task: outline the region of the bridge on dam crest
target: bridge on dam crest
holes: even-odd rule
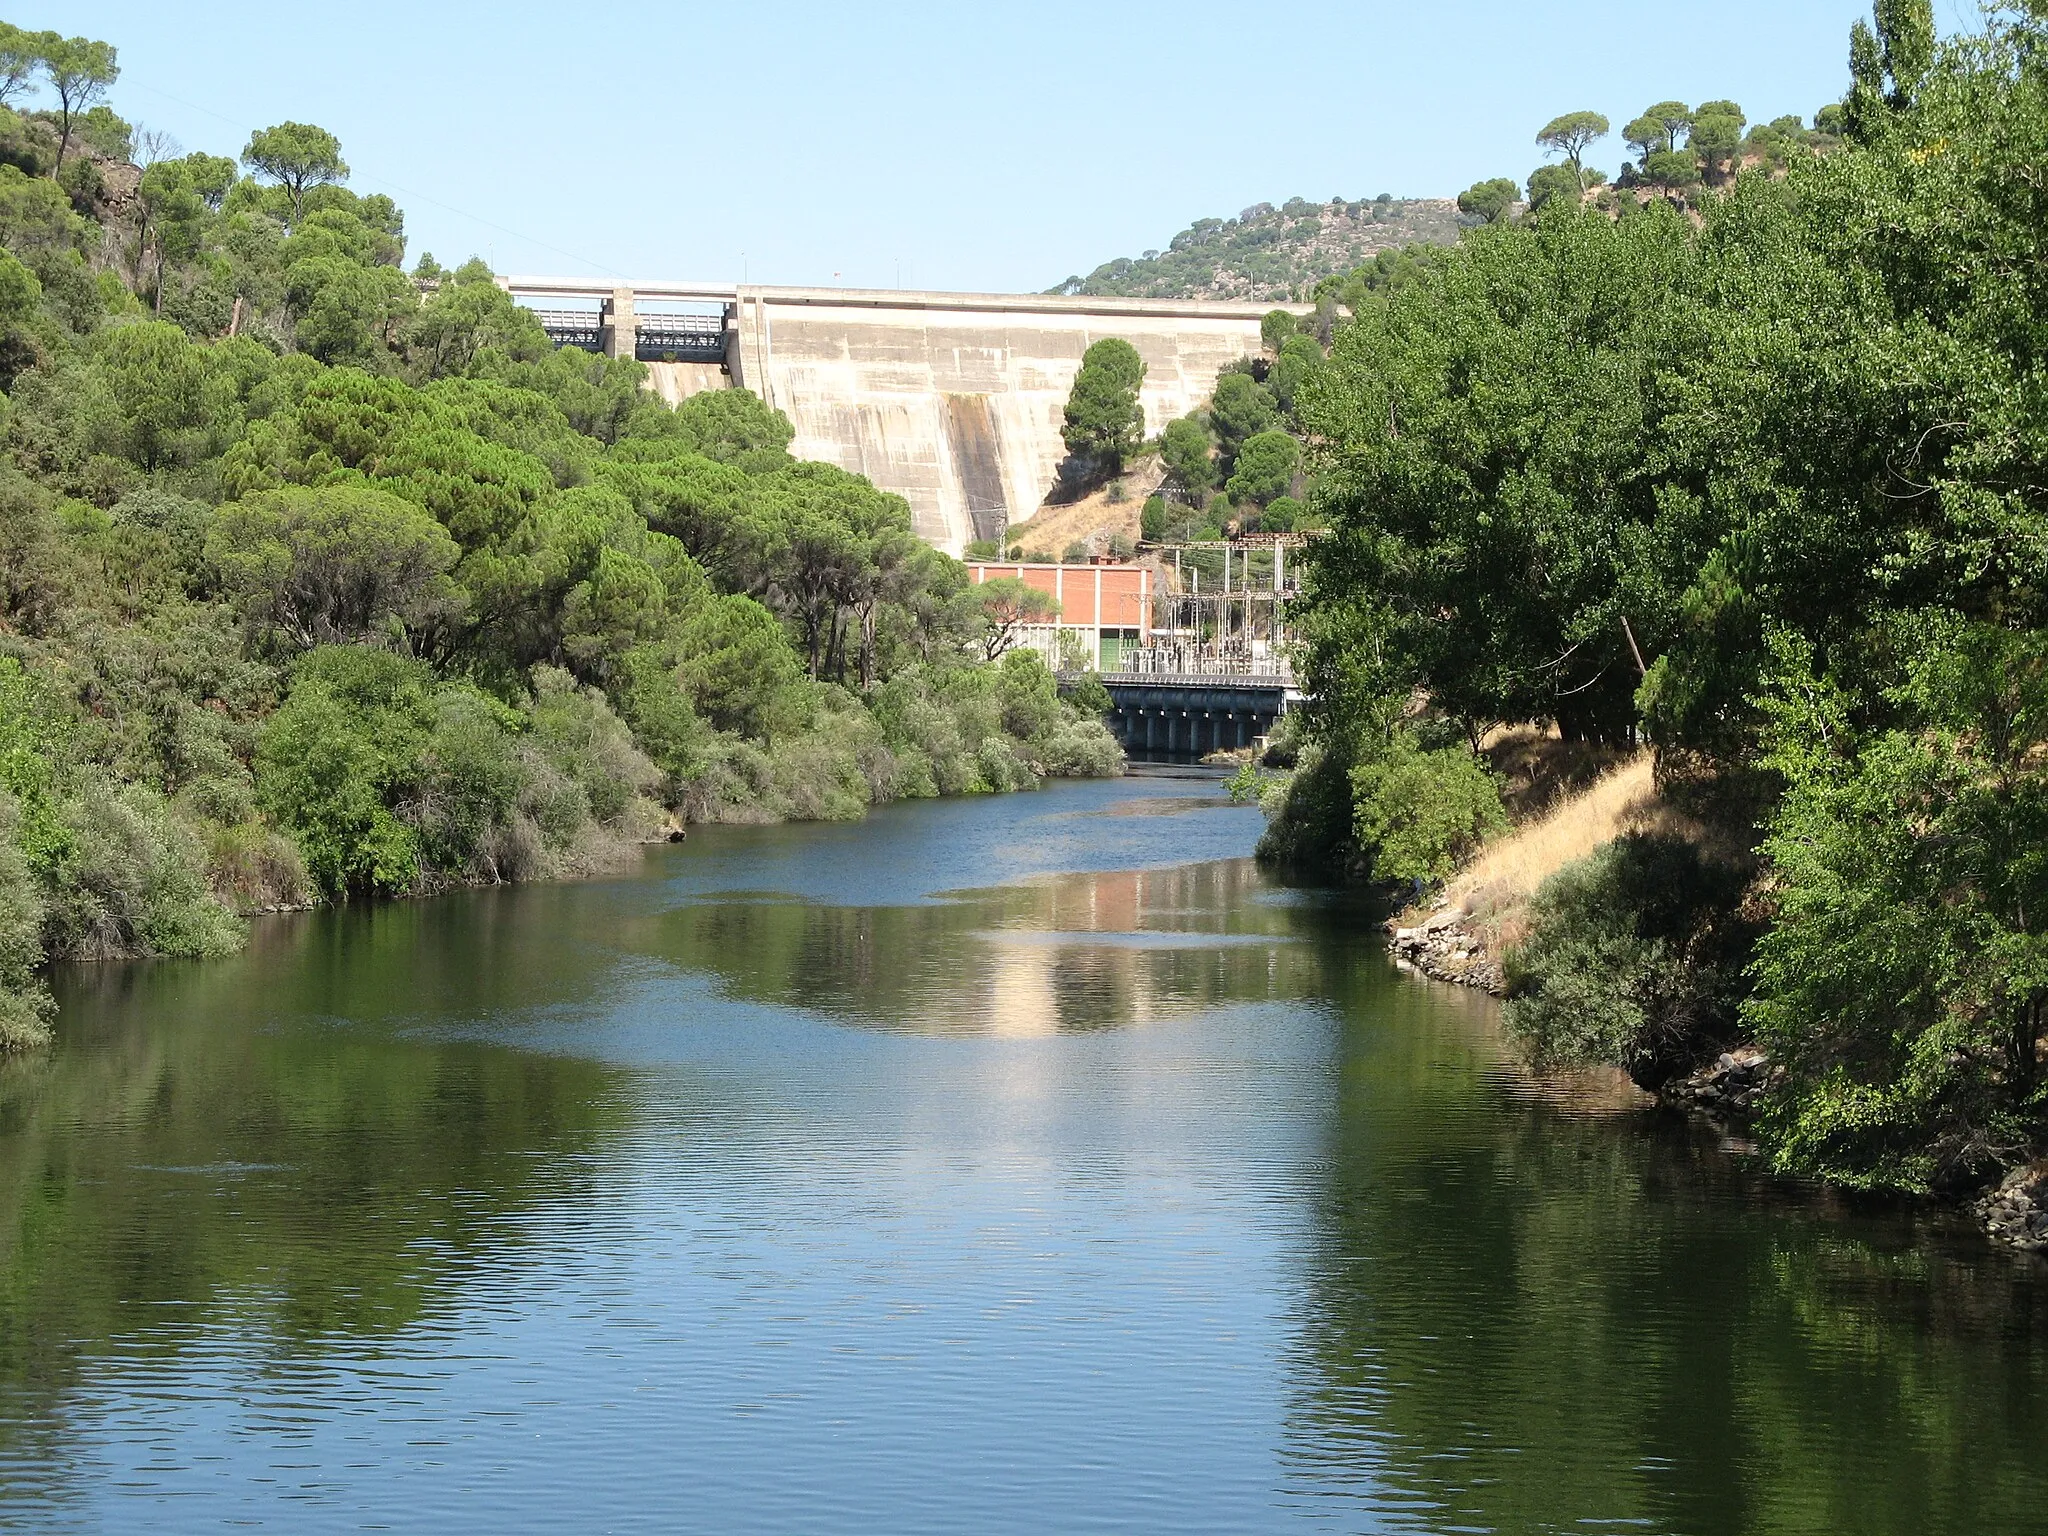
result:
[[[907,499],[920,537],[957,555],[969,540],[996,538],[1037,511],[1058,479],[1064,406],[1084,352],[1094,341],[1113,336],[1130,341],[1148,366],[1141,397],[1149,433],[1206,402],[1222,369],[1261,350],[1260,320],[1274,304],[781,287],[665,281],[614,282],[543,277],[500,277],[499,284],[532,309],[557,342],[649,364],[653,385],[671,402],[716,387],[747,387],[785,414],[795,428],[794,454],[840,465]]]

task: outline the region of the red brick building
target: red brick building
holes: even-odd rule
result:
[[[1018,562],[968,562],[969,577],[977,584],[997,578],[1015,578],[1051,596],[1060,605],[1056,622],[1023,629],[1018,641],[1039,651],[1054,666],[1061,664],[1063,638],[1070,654],[1077,642],[1100,671],[1115,671],[1124,652],[1150,643],[1154,573],[1147,567],[1128,564],[1061,564]]]

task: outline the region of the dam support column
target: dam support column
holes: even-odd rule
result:
[[[610,299],[604,303],[600,318],[600,346],[605,355],[612,358],[634,358],[636,351],[637,327],[634,309],[634,294],[630,288],[621,287],[614,290]]]

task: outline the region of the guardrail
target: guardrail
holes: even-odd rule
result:
[[[1276,680],[1291,686],[1295,680],[1291,666],[1284,656],[1231,652],[1205,652],[1192,647],[1158,646],[1128,649],[1119,658],[1115,675],[1137,679],[1147,678],[1202,679],[1252,678]]]

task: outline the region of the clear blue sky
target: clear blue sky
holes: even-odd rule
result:
[[[1485,175],[1525,176],[1542,158],[1531,137],[1556,112],[1592,107],[1620,124],[1653,100],[1735,98],[1755,120],[1814,109],[1844,89],[1848,28],[1868,0],[1720,0],[1710,7],[1609,0],[1305,0],[1285,7],[1175,0],[815,4],[800,0],[595,6],[296,0],[31,0],[8,13],[17,24],[104,37],[120,50],[115,108],[197,149],[237,154],[251,128],[294,117],[338,133],[359,190],[390,192],[407,211],[410,248],[450,262],[475,252],[505,271],[803,283],[1036,291],[1109,258],[1160,246],[1193,219],[1292,196],[1450,195]],[[1970,0],[1935,0],[1945,31],[1976,15]],[[1611,171],[1626,151],[1615,138],[1592,157]]]

